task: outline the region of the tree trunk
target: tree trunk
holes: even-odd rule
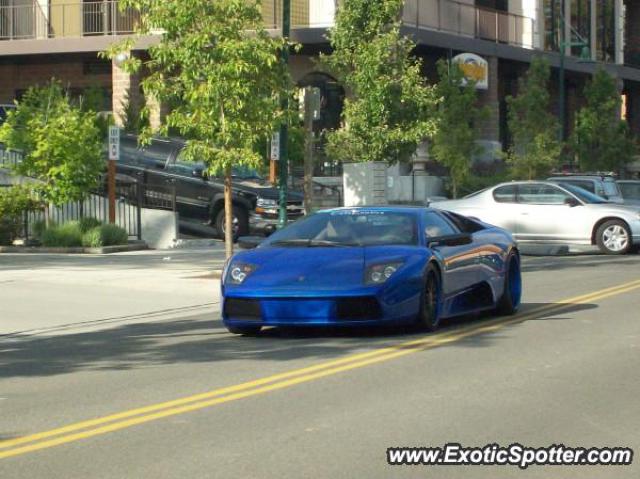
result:
[[[457,199],[458,195],[458,191],[457,182],[456,180],[452,180],[452,193],[453,199]]]
[[[225,222],[225,250],[227,259],[233,255],[233,239],[234,234],[233,229],[233,215],[232,192],[232,185],[231,168],[227,167],[225,170],[224,183],[224,200]]]

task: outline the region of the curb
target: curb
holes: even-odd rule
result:
[[[133,243],[125,245],[118,245],[92,248],[78,247],[47,247],[25,246],[0,246],[0,253],[22,253],[27,254],[31,253],[40,254],[108,254],[122,252],[128,252],[145,250],[149,249],[147,243]]]

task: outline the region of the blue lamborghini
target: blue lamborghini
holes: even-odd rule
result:
[[[239,252],[228,261],[222,275],[223,321],[229,332],[248,335],[258,333],[263,326],[362,326],[387,324],[414,323],[427,330],[435,330],[443,318],[481,311],[494,311],[499,314],[514,314],[519,306],[522,288],[519,251],[508,231],[453,213],[418,207],[354,207],[325,210],[306,217],[277,232],[260,243],[240,239],[241,246],[257,248]]]

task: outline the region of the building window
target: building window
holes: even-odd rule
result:
[[[615,0],[597,0],[596,5],[596,40],[597,60],[605,62],[615,62]]]
[[[544,8],[544,48],[548,51],[559,51],[562,28],[562,0],[544,0],[543,4]]]
[[[583,41],[587,43],[586,47],[590,47],[591,29],[591,23],[590,0],[572,0],[571,9],[571,23],[573,34],[573,41]],[[572,46],[571,55],[579,57],[582,53],[583,46]],[[575,33],[580,36],[577,39]]]

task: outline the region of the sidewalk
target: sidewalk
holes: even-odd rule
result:
[[[152,320],[167,318],[190,311],[208,312],[216,318],[219,301],[219,281],[214,273],[222,268],[225,260],[224,245],[220,243],[201,247],[189,247],[172,250],[152,250],[101,255],[19,254],[0,254],[0,335],[31,334],[38,332],[53,334],[61,333],[71,327],[102,328],[116,322]]]

